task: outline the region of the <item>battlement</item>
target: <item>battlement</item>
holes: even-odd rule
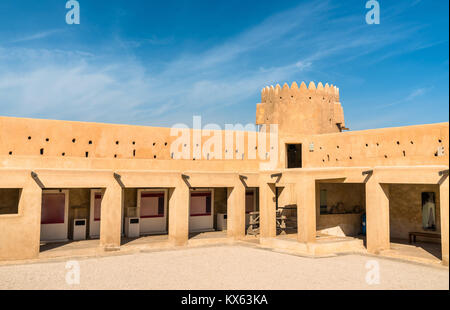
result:
[[[300,88],[296,82],[292,83],[291,88],[286,82],[282,87],[278,84],[274,87],[273,85],[263,88],[261,94],[261,102],[274,102],[278,100],[282,100],[284,98],[300,96],[323,95],[332,96],[335,100],[339,101],[339,89],[331,83],[331,87],[327,82],[324,87],[322,83],[323,82],[319,82],[316,87],[315,83],[311,81],[308,87],[305,82],[301,82]]]
[[[260,125],[267,124],[278,124],[280,132],[302,134],[316,134],[340,132],[345,128],[344,114],[339,97],[339,88],[331,84],[326,83],[325,87],[321,81],[317,85],[313,82],[310,82],[308,87],[304,81],[298,86],[297,82],[293,82],[290,88],[286,82],[282,87],[278,84],[275,86],[265,87],[261,93],[261,103],[257,105],[256,118],[256,124]]]

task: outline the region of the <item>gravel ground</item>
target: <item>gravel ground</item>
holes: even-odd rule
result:
[[[65,261],[28,264],[24,265],[0,266],[0,289],[444,289],[449,290],[449,269],[431,267],[386,259],[355,255],[348,255],[326,258],[306,258],[243,246],[213,246],[209,247],[115,256],[78,260],[80,271],[80,283],[71,285],[66,283],[67,270]],[[369,275],[374,274],[373,261],[379,264],[379,284],[366,284],[367,271],[372,270]]]

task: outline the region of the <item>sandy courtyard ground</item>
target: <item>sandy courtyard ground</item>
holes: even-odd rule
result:
[[[306,258],[243,246],[213,246],[207,247],[113,256],[78,260],[80,275],[80,283],[72,285],[66,284],[66,261],[39,263],[20,265],[0,266],[0,289],[444,289],[449,290],[449,269],[424,266],[410,263],[358,255],[347,255],[325,258]],[[377,280],[376,273],[379,266],[379,284],[366,284],[366,278]],[[68,275],[69,281],[77,278]]]

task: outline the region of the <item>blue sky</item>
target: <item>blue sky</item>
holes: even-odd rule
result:
[[[347,124],[352,130],[409,125],[448,121],[449,105],[449,3],[445,0],[380,0],[381,25],[366,25],[365,20],[365,0],[333,1],[235,1],[167,0],[163,1],[113,0],[79,0],[81,11],[81,25],[66,25],[66,0],[1,0],[0,5],[0,116],[11,116],[161,126],[170,126],[181,122],[192,126],[192,115],[201,115],[204,123],[254,123],[256,103],[260,102],[260,90],[267,85],[306,81],[326,82],[339,86]]]

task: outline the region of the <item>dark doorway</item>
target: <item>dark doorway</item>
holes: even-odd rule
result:
[[[287,144],[287,168],[302,168],[302,144]]]

